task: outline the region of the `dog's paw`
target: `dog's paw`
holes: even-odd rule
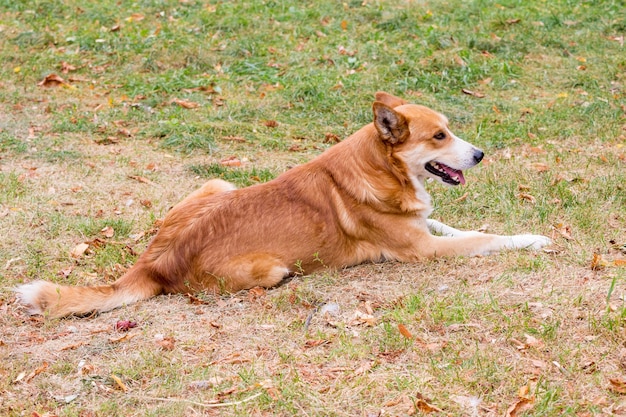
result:
[[[528,234],[526,235],[515,235],[509,237],[509,242],[507,246],[508,249],[522,249],[537,250],[552,243],[551,239],[547,237],[539,235],[532,235]]]

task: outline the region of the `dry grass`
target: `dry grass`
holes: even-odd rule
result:
[[[0,414],[11,416],[306,415],[365,416],[426,414],[480,416],[605,416],[626,414],[625,266],[611,261],[623,259],[626,227],[623,18],[621,2],[486,4],[479,2],[350,2],[338,8],[336,2],[316,2],[315,7],[293,2],[238,2],[209,5],[193,2],[149,2],[120,12],[116,2],[106,0],[90,5],[67,2],[6,3],[0,19],[0,75]],[[377,88],[432,106],[450,116],[455,131],[488,152],[484,164],[467,173],[468,186],[452,189],[429,185],[437,207],[433,217],[462,228],[487,227],[497,233],[531,232],[551,235],[556,242],[551,252],[512,252],[490,257],[437,260],[415,265],[384,263],[296,278],[273,290],[244,292],[226,297],[163,296],[93,317],[55,320],[26,316],[14,299],[13,286],[38,278],[81,285],[114,281],[147,245],[156,220],[213,172],[243,184],[264,180],[328,148],[327,134],[345,136],[370,120],[371,98]],[[71,82],[72,87],[44,88],[36,86],[48,72],[60,72],[62,60],[78,67],[63,76],[88,80]],[[220,170],[219,160],[233,156],[250,161],[245,167]],[[68,255],[78,243],[98,240],[79,260]],[[120,319],[138,323],[126,333],[113,329]],[[189,110],[172,103],[176,98],[201,104]],[[108,239],[99,230],[110,225],[117,233]],[[482,99],[461,93],[462,88],[486,94]],[[212,94],[192,89],[202,86],[220,89]]]

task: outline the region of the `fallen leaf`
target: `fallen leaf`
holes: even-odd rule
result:
[[[65,278],[69,277],[69,276],[74,269],[74,265],[71,265],[67,267],[58,272],[58,276],[59,275]]]
[[[74,247],[70,253],[71,257],[76,258],[80,258],[86,251],[89,247],[90,246],[86,243],[80,243]]]
[[[605,259],[603,257],[601,254],[594,253],[593,256],[591,264],[591,269],[595,271],[604,269],[605,268],[611,264]]]
[[[422,413],[443,412],[443,410],[437,407],[430,404],[423,399],[419,398],[415,403],[415,407]]]
[[[375,361],[371,360],[364,363],[360,366],[354,371],[354,375],[357,376],[362,375],[366,373],[371,370],[375,363]]]
[[[348,22],[346,20],[342,20],[340,26],[341,24],[341,27],[344,31],[347,30],[348,26]]]
[[[86,344],[87,344],[87,342],[81,341],[76,343],[75,343],[61,348],[60,351],[64,351],[77,349],[77,348]]]
[[[116,338],[110,338],[109,341],[111,343],[119,343],[125,341],[131,340],[133,338],[138,334],[135,333],[126,333],[126,334],[120,337]]]
[[[152,207],[152,203],[151,201],[146,199],[142,199],[141,201],[140,199],[140,203],[143,207],[147,208],[151,208]]]
[[[76,67],[72,65],[65,61],[64,60],[61,64],[61,72],[65,74],[70,73],[68,72],[72,71],[76,70]]]
[[[358,310],[354,314],[350,320],[348,324],[351,326],[364,324],[367,326],[373,326],[377,324],[377,318],[372,315],[364,313]]]
[[[533,408],[534,404],[534,399],[520,398],[509,407],[506,412],[505,417],[516,417],[521,414]]]
[[[402,323],[398,324],[398,329],[399,331],[402,335],[403,336],[408,339],[412,339],[413,337],[413,336],[410,332]]]
[[[38,375],[45,371],[48,367],[48,362],[44,361],[42,365],[37,368],[24,377],[21,373],[18,377],[14,382],[18,382],[23,379],[25,383],[28,383]],[[20,378],[21,375],[22,377]]]
[[[609,378],[610,386],[609,384],[609,389],[614,392],[620,394],[626,394],[626,380],[622,377],[619,377],[615,378]]]
[[[56,74],[49,74],[40,82],[36,85],[43,87],[69,86],[70,85],[66,83],[64,79]]]
[[[258,287],[254,287],[248,291],[249,299],[249,300],[253,300],[257,299],[266,295],[266,291],[263,287],[257,286]]]
[[[262,123],[267,127],[274,128],[280,125],[279,124],[277,121],[273,120],[267,120]]]
[[[548,165],[544,163],[536,162],[534,162],[530,164],[530,166],[531,168],[540,173],[549,171],[550,169],[549,165]]]
[[[525,193],[519,193],[518,196],[521,199],[530,202],[531,204],[535,204],[536,200],[531,194]]]
[[[124,392],[127,392],[128,390],[127,386],[125,385],[119,377],[113,374],[111,374],[110,377],[114,382],[116,387]]]
[[[554,224],[553,229],[561,235],[564,239],[569,240],[573,240],[572,234],[571,227],[562,223],[559,223],[555,225]]]
[[[525,345],[529,347],[540,348],[544,346],[544,343],[540,340],[531,335],[525,334]]]
[[[172,337],[169,336],[165,337],[161,340],[157,341],[157,345],[159,345],[163,350],[168,351],[172,351],[175,347],[175,339]]]
[[[467,65],[467,63],[458,55],[454,55],[454,59],[455,63],[461,67],[466,67]]]
[[[200,104],[198,103],[183,99],[175,98],[170,102],[186,109],[194,109],[200,106]]]
[[[234,167],[238,167],[242,165],[242,162],[236,157],[235,156],[231,156],[224,159],[220,160],[220,164],[223,166]]]
[[[513,19],[509,19],[504,22],[509,25],[520,23],[519,22],[522,20],[519,18],[515,18]]]
[[[100,232],[107,238],[110,238],[114,236],[115,235],[115,231],[114,230],[111,226],[107,226],[100,230]]]
[[[479,98],[484,98],[485,96],[485,94],[467,89],[463,88],[462,91],[464,94],[472,96]]]
[[[321,339],[317,340],[307,340],[305,343],[304,348],[308,349],[311,348],[328,344],[331,342],[329,341],[324,339]]]
[[[143,14],[139,13],[133,13],[132,15],[125,19],[128,22],[133,22],[133,21],[137,22],[141,21],[145,19],[145,17]]]
[[[338,135],[328,132],[325,134],[324,142],[327,143],[332,143],[330,142],[338,143],[342,140],[340,138]]]
[[[154,183],[150,180],[144,177],[136,175],[129,175],[128,178],[133,179],[137,181],[143,183],[152,184]]]

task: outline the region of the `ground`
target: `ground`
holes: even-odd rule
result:
[[[128,4],[105,0],[88,5],[75,1],[0,2],[0,336],[0,414],[11,416],[303,415],[370,416],[436,415],[499,416],[605,416],[626,414],[625,278],[626,190],[625,18],[623,2],[348,1],[342,2],[248,1],[244,2],[144,1]],[[79,285],[111,283],[136,261],[170,208],[209,178],[220,177],[244,186],[265,181],[313,157],[370,121],[373,95],[381,89],[447,114],[455,133],[485,150],[485,161],[466,173],[467,186],[452,188],[428,183],[436,208],[432,217],[458,228],[504,233],[533,233],[551,236],[555,244],[539,252],[509,252],[487,257],[440,259],[415,264],[379,263],[297,277],[272,290],[257,289],[219,297],[203,294],[162,296],[91,317],[56,320],[27,314],[15,299],[13,287],[37,279]]]

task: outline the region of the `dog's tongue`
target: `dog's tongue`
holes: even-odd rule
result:
[[[440,165],[446,172],[450,177],[453,177],[458,176],[460,184],[464,185],[465,183],[465,179],[461,170],[456,170],[444,164],[440,164]]]

